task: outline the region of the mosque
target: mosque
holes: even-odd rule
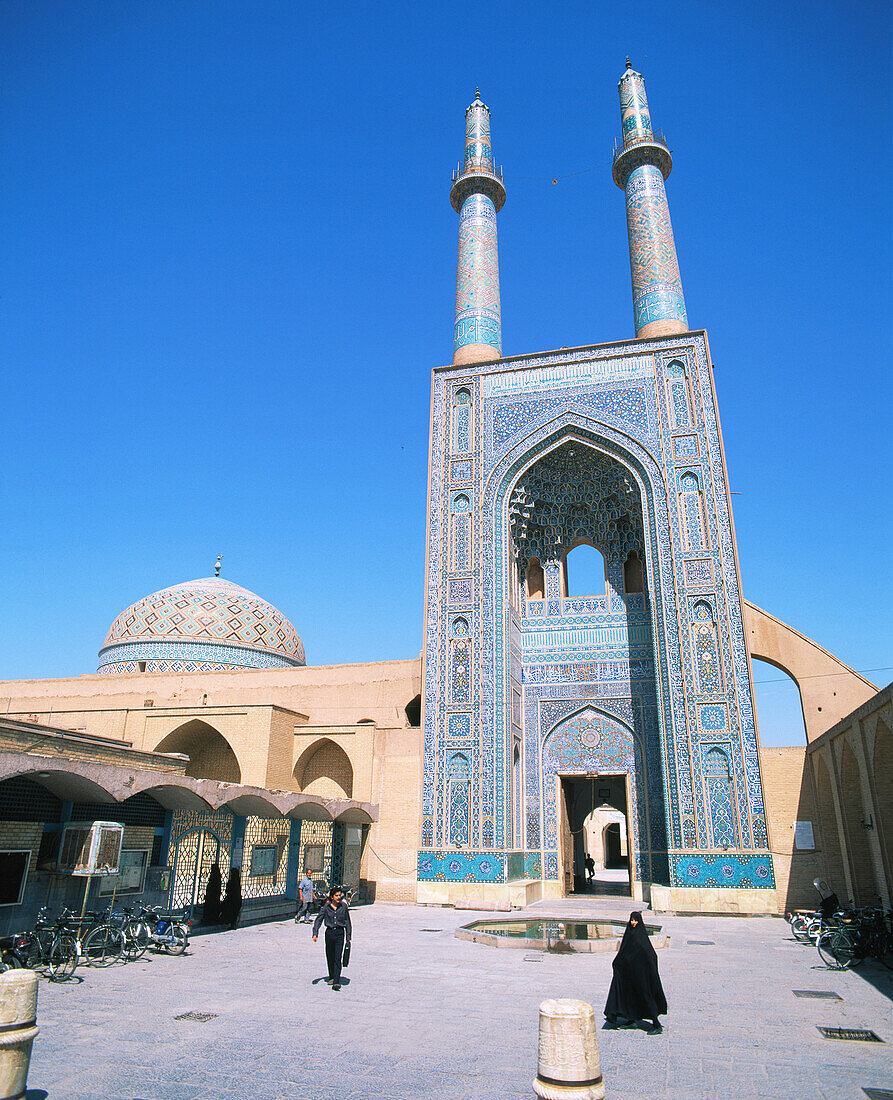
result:
[[[259,918],[289,911],[299,866],[356,887],[361,898],[506,910],[581,890],[588,855],[598,871],[621,870],[619,889],[660,911],[768,914],[815,902],[814,877],[829,880],[842,897],[891,903],[893,721],[891,697],[814,642],[743,599],[722,439],[707,333],[689,327],[665,189],[673,160],[665,138],[653,129],[643,78],[628,62],[620,81],[621,136],[614,150],[613,177],[626,202],[635,338],[519,356],[502,356],[496,220],[507,193],[492,153],[489,110],[477,93],[467,112],[464,156],[453,176],[449,199],[460,218],[453,363],[433,370],[424,644],[419,658],[359,665],[312,666],[292,622],[264,600],[218,575],[175,585],[134,602],[111,623],[93,676],[0,683],[0,861],[19,875],[0,898],[0,919],[72,892],[56,858],[66,823],[95,819],[123,822],[128,891],[176,905],[198,904],[212,862],[241,867],[248,914]],[[800,689],[808,744],[784,749],[760,748],[750,659],[769,661],[792,676]],[[601,577],[588,592],[571,591],[569,577],[579,554],[596,555]]]

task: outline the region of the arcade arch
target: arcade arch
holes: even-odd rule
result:
[[[240,783],[241,771],[237,756],[225,738],[211,725],[201,719],[192,719],[171,732],[156,745],[154,751],[187,755],[189,759],[185,774],[193,778],[214,780],[231,783]]]

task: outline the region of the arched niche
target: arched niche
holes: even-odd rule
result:
[[[893,798],[889,798],[889,785],[893,779],[893,734],[881,717],[877,722],[873,755],[873,767],[872,772],[878,797],[876,801],[879,819],[877,826],[882,849],[891,855],[889,859],[893,860]]]
[[[352,798],[354,777],[352,764],[346,752],[338,745],[326,737],[310,745],[302,754],[295,766],[294,773],[295,782],[302,793],[317,795],[324,798]]]
[[[844,740],[839,764],[841,803],[845,826],[845,834],[853,880],[853,902],[857,905],[866,905],[876,899],[876,889],[867,832],[863,825],[864,813],[858,762],[850,745]]]
[[[545,581],[543,568],[538,558],[532,557],[528,563],[526,573],[526,595],[528,599],[543,599],[545,595]]]
[[[623,576],[624,580],[624,591],[629,594],[645,593],[645,580],[643,564],[636,551],[632,550],[628,555],[624,564]]]
[[[155,747],[154,751],[184,754],[190,758],[185,772],[189,777],[235,783],[241,782],[241,769],[235,752],[219,731],[203,720],[193,718],[170,733]]]
[[[843,899],[846,892],[846,883],[831,781],[827,765],[821,755],[815,754],[808,758],[812,761],[815,784],[817,815],[820,829],[819,844],[824,856],[824,874],[834,891]]]

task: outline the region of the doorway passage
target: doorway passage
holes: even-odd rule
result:
[[[627,782],[626,774],[613,775],[561,776],[561,812],[565,894],[585,894],[631,896]]]

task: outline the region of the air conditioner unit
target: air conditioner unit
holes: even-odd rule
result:
[[[90,823],[71,823],[64,827],[58,866],[59,870],[77,876],[106,875],[118,874],[124,827],[121,823],[97,821]]]

